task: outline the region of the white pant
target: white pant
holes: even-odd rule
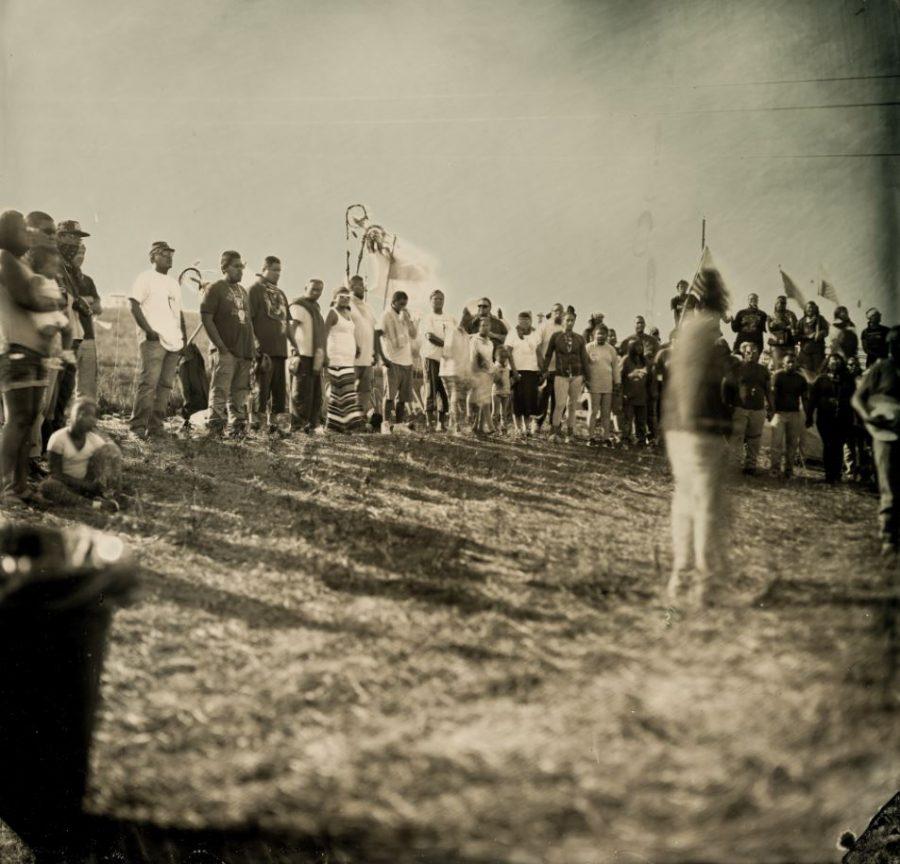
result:
[[[684,431],[668,431],[665,436],[666,449],[672,468],[674,483],[671,517],[673,549],[673,572],[678,573],[694,565],[700,574],[722,573],[725,569],[729,527],[726,496],[728,459],[728,444],[724,436]]]
[[[583,375],[566,377],[556,374],[553,381],[555,396],[555,405],[552,418],[552,426],[558,429],[562,422],[563,413],[566,412],[567,425],[570,431],[574,431],[577,408],[583,387]]]

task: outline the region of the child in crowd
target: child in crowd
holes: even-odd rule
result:
[[[502,346],[497,349],[497,360],[493,368],[493,386],[492,390],[493,412],[493,421],[497,430],[501,435],[506,433],[507,424],[512,424],[512,408],[511,385],[514,375],[510,367],[512,351],[509,347]]]

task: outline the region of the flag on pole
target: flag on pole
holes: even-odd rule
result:
[[[384,306],[389,301],[391,292],[402,290],[409,296],[408,307],[412,313],[427,311],[429,297],[433,289],[440,286],[436,272],[436,264],[430,255],[407,241],[391,235],[367,249],[366,262],[368,274],[367,285],[372,296],[382,296]]]
[[[701,255],[699,265],[688,292],[688,298],[684,309],[706,306],[711,290],[727,298],[727,291],[720,273],[712,258],[709,247],[705,246]]]
[[[824,275],[819,279],[818,292],[819,296],[824,297],[838,306],[840,302],[834,286]]]
[[[780,274],[782,278],[785,294],[789,299],[793,299],[801,308],[805,308],[806,302],[802,293],[796,284],[784,271],[779,268]]]

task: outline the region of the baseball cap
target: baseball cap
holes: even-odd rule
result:
[[[174,252],[176,250],[165,241],[154,241],[151,246],[150,253],[151,255],[159,252],[164,251]]]
[[[57,223],[57,234],[73,234],[79,237],[89,237],[90,234],[82,230],[80,223],[76,220],[64,220]]]

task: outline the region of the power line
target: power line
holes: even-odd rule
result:
[[[884,73],[886,74],[824,77],[799,79],[782,79],[761,81],[733,82],[714,82],[689,85],[692,89],[699,88],[726,87],[759,86],[790,84],[821,83],[852,81],[875,80],[896,79],[900,78],[900,73]]]
[[[727,113],[764,112],[775,111],[794,111],[860,108],[869,107],[895,107],[900,106],[900,101],[891,100],[880,102],[837,103],[813,105],[743,107],[696,109],[691,109],[680,111],[665,111],[651,112],[655,115],[670,116],[704,114]]]

